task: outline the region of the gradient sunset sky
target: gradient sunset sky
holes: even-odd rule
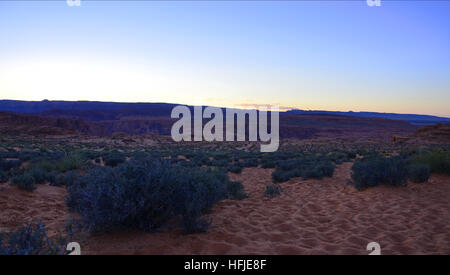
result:
[[[244,106],[248,104],[269,104],[311,110],[369,111],[426,114],[450,117],[450,1],[382,1],[381,7],[369,7],[365,1],[301,1],[287,2],[199,1],[195,2],[121,1],[82,1],[80,7],[69,7],[65,1],[0,1],[0,99],[35,100],[85,100],[139,102],[161,102],[223,106]]]

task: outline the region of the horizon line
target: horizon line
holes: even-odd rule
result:
[[[433,117],[438,118],[450,119],[450,116],[442,116],[426,114],[412,113],[397,113],[378,111],[365,111],[343,110],[332,110],[316,109],[308,110],[295,107],[278,106],[273,104],[234,104],[234,107],[207,105],[186,104],[182,103],[160,102],[154,102],[148,101],[144,102],[140,101],[111,101],[89,100],[51,100],[47,99],[37,100],[28,100],[6,99],[0,99],[0,101],[11,101],[34,102],[41,102],[45,101],[52,102],[92,102],[105,103],[144,104],[168,104],[172,105],[197,106],[212,107],[223,108],[227,108],[251,110],[258,110],[258,108],[238,108],[238,106],[253,106],[257,107],[262,106],[275,106],[279,108],[280,112],[296,111],[313,112],[330,112],[353,113],[372,113],[381,114],[404,115],[416,115]]]

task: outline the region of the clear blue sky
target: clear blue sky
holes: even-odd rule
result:
[[[44,99],[161,102],[230,106],[243,106],[247,104],[269,104],[306,109],[369,111],[430,114],[450,117],[450,1],[382,1],[382,7],[369,7],[364,1],[226,2],[89,1],[81,1],[81,7],[70,7],[63,1],[0,1],[0,99],[40,100]]]

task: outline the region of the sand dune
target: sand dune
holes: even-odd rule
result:
[[[214,206],[212,213],[206,216],[212,223],[209,232],[203,234],[183,235],[180,229],[158,233],[132,232],[96,235],[89,237],[82,245],[82,253],[91,254],[368,254],[366,247],[369,242],[375,241],[381,244],[381,254],[450,254],[450,177],[446,176],[433,175],[428,184],[411,184],[406,188],[399,188],[382,186],[359,192],[346,183],[350,176],[351,163],[340,165],[332,179],[310,180],[293,179],[282,184],[284,191],[281,196],[272,199],[264,198],[265,185],[271,182],[271,169],[247,168],[239,175],[231,174],[232,179],[241,181],[250,197],[241,201],[223,201]],[[31,217],[41,217],[54,231],[61,230],[68,211],[64,204],[64,189],[40,185],[34,193],[29,193],[8,187],[0,193],[0,226],[5,227],[14,226]]]

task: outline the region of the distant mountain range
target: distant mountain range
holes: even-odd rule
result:
[[[369,118],[385,118],[395,120],[401,120],[405,121],[414,125],[427,125],[440,123],[445,124],[450,124],[450,118],[427,115],[407,114],[386,113],[370,112],[355,112],[351,111],[347,112],[337,111],[318,111],[292,110],[285,113],[294,114],[317,114],[338,115],[358,117]]]
[[[134,135],[153,133],[168,136],[171,132],[171,128],[176,119],[170,118],[171,110],[178,104],[158,103],[124,103],[80,101],[26,101],[0,100],[0,134],[33,134],[44,135],[78,133],[99,136],[108,136],[115,133],[124,133]],[[361,140],[390,140],[392,136],[402,136],[414,133],[419,127],[410,123],[412,121],[422,124],[449,123],[449,119],[429,116],[385,114],[378,113],[334,112],[294,110],[280,113],[280,138],[308,139],[323,138]],[[203,123],[207,122],[206,118]]]
[[[169,118],[172,108],[178,104],[162,103],[131,103],[109,102],[87,101],[48,101],[50,100],[36,101],[0,100],[0,111],[4,111],[27,114],[36,114],[46,116],[55,117],[53,116],[81,119],[88,121],[116,120],[124,117],[135,116],[155,117],[168,116]],[[427,115],[386,113],[370,112],[361,112],[323,111],[290,110],[281,114],[283,115],[330,115],[349,116],[363,118],[382,118],[405,121],[414,125],[428,125],[440,123],[445,124],[450,124],[450,118]]]
[[[170,117],[170,111],[178,104],[158,103],[131,103],[109,102],[87,101],[51,101],[47,100],[39,101],[28,101],[6,100],[0,100],[0,111],[4,111],[11,112],[29,114],[39,114],[53,110],[62,111],[67,114],[71,112],[82,113],[85,111],[124,111],[140,113],[144,112],[146,114],[153,116],[164,116],[168,114]]]

